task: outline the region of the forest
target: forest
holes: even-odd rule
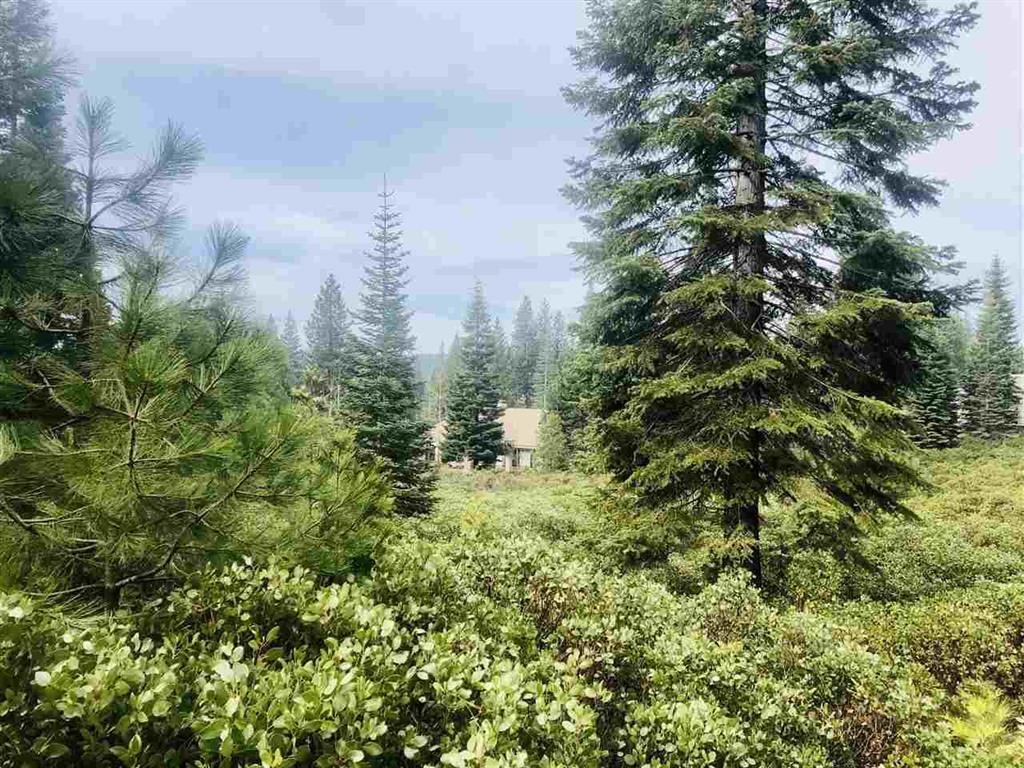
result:
[[[947,61],[985,7],[899,0],[591,0],[572,55],[579,77],[562,94],[595,127],[588,156],[571,160],[564,194],[578,209],[588,236],[571,247],[589,290],[577,313],[555,309],[555,297],[524,287],[507,330],[477,279],[457,335],[436,354],[418,354],[410,270],[427,269],[406,246],[401,190],[382,186],[365,243],[356,303],[331,273],[304,305],[275,320],[252,303],[246,275],[250,237],[228,220],[212,224],[196,254],[181,245],[187,223],[175,198],[203,166],[202,139],[172,121],[141,152],[124,141],[114,101],[75,92],[76,62],[60,52],[47,0],[0,0],[0,766],[395,766],[536,768],[1016,768],[1024,762],[1024,366],[1010,255],[988,257],[984,280],[963,278],[965,255],[900,229],[905,216],[941,205],[943,181],[914,170],[917,155],[966,131],[980,91]],[[543,415],[532,467],[502,472],[505,410],[534,408]]]

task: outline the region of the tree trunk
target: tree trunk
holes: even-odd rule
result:
[[[767,0],[747,0],[741,23],[745,32],[744,58],[737,72],[752,79],[753,87],[747,107],[737,119],[737,136],[746,146],[746,151],[738,164],[736,175],[736,204],[743,216],[748,218],[760,215],[765,209],[765,190],[763,158],[766,142],[765,132],[766,94],[766,48],[765,23],[767,11]],[[761,435],[754,431],[748,436],[749,474],[738,483],[744,487],[735,501],[732,515],[741,529],[753,540],[753,545],[744,562],[758,588],[762,586],[759,506],[762,486]],[[737,243],[734,265],[735,274],[741,279],[763,277],[766,246],[764,234],[757,234]],[[764,333],[763,294],[737,297],[736,316],[745,327],[748,338],[755,339]],[[752,384],[744,395],[745,404],[758,404],[763,396],[760,385]]]

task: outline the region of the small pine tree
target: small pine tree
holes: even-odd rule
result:
[[[468,459],[474,468],[491,467],[502,452],[503,432],[495,372],[494,336],[481,284],[477,282],[474,288],[472,301],[463,326],[457,371],[449,387],[447,430],[442,452],[445,461],[460,461]]]
[[[306,335],[308,346],[308,362],[315,369],[310,379],[310,388],[314,396],[326,399],[328,411],[337,409],[345,384],[351,377],[351,349],[352,345],[349,316],[339,284],[333,274],[329,274],[320,289],[315,301],[312,313],[306,324]]]
[[[356,316],[358,330],[354,358],[354,371],[345,400],[347,411],[354,421],[359,445],[383,461],[393,484],[396,513],[404,515],[426,514],[431,508],[434,473],[429,461],[429,425],[420,418],[414,344],[404,288],[407,283],[406,253],[401,246],[400,216],[391,205],[391,193],[385,188],[372,232],[373,248],[367,255],[360,309]]]
[[[971,434],[984,439],[995,439],[1019,432],[1018,419],[1018,397],[1012,377],[1019,367],[1020,357],[1013,303],[1010,297],[1010,282],[1000,259],[996,256],[985,276],[983,305],[978,320],[977,331],[969,352],[968,371],[965,386],[964,410],[965,430]]]
[[[288,312],[283,329],[281,339],[287,351],[287,382],[290,387],[298,386],[302,380],[302,376],[305,366],[305,353],[302,347],[297,325],[291,312]]]
[[[960,440],[959,414],[961,382],[957,366],[950,327],[954,321],[946,320],[934,320],[923,335],[919,356],[920,371],[909,397],[910,403],[918,429],[916,439],[921,446],[927,448],[946,448],[956,446]]]
[[[552,412],[546,414],[539,430],[538,446],[535,459],[537,468],[543,471],[552,472],[564,471],[569,468],[570,455],[562,420],[557,413]]]

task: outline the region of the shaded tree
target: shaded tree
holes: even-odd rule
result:
[[[915,433],[915,440],[924,448],[944,448],[956,446],[960,440],[961,377],[955,357],[952,322],[948,320],[933,320],[923,336],[923,344],[918,356],[920,371],[910,391],[909,400],[918,428]]]

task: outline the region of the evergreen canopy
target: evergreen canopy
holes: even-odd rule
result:
[[[430,510],[434,475],[429,463],[429,427],[419,416],[419,391],[415,362],[415,344],[410,327],[410,312],[404,290],[407,283],[407,252],[401,248],[400,216],[391,204],[392,193],[385,188],[371,237],[374,242],[363,277],[360,310],[356,315],[357,335],[355,342],[353,375],[348,385],[346,407],[355,425],[359,445],[383,461],[392,481],[397,513],[402,514],[424,514]]]
[[[910,172],[903,159],[962,128],[976,85],[960,81],[942,57],[976,17],[969,5],[940,12],[921,0],[826,0],[815,4],[795,0],[595,0],[589,4],[591,23],[574,53],[577,65],[592,75],[566,91],[570,102],[601,121],[591,158],[575,163],[570,197],[591,212],[586,220],[593,240],[578,247],[592,277],[600,285],[592,340],[603,348],[610,391],[595,404],[609,469],[643,502],[695,514],[716,513],[728,531],[738,526],[750,545],[747,565],[759,580],[760,502],[769,495],[787,495],[806,477],[852,513],[900,509],[895,493],[912,475],[899,457],[901,413],[882,399],[892,390],[873,347],[879,327],[904,327],[926,311],[874,293],[838,290],[831,266],[855,257],[868,241],[904,247],[887,222],[886,206],[909,211],[937,202],[941,184]]]
[[[341,294],[340,286],[333,274],[329,274],[319,291],[305,329],[308,348],[306,359],[312,368],[308,376],[311,393],[326,405],[328,411],[333,412],[338,408],[345,385],[352,376],[352,337],[347,307]]]
[[[973,435],[986,439],[1003,437],[1018,432],[1019,397],[1012,375],[1020,370],[1021,356],[1013,303],[1010,297],[1010,280],[997,255],[985,275],[983,304],[978,319],[977,329],[969,355],[968,370],[965,385],[964,412],[966,430]]]
[[[460,339],[457,368],[449,387],[447,414],[447,430],[442,454],[445,461],[470,460],[474,468],[491,467],[502,452],[503,428],[500,419],[503,410],[500,406],[495,373],[495,339],[481,283],[477,282],[474,289],[472,301],[463,325],[463,333]]]

